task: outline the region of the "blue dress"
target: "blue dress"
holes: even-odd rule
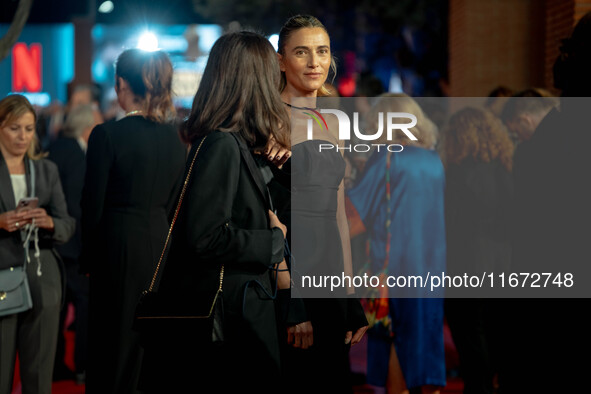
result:
[[[446,250],[444,216],[444,198],[445,180],[444,169],[437,153],[426,149],[408,146],[402,152],[392,154],[390,170],[391,193],[390,204],[392,222],[390,226],[391,241],[387,275],[414,275],[441,274],[445,269]],[[402,289],[390,288],[390,297],[403,297],[390,299],[389,303],[394,343],[406,384],[409,389],[424,385],[445,386],[446,382],[443,336],[443,299],[441,294],[429,294],[438,298],[423,298],[429,295],[426,290],[408,288]],[[365,172],[355,187],[348,192],[348,196],[366,227],[370,241],[370,263],[373,272],[379,272],[386,256],[387,233],[386,228],[387,213],[386,182],[386,152],[375,152],[367,162]],[[383,387],[386,381],[391,340],[389,335],[384,335],[384,326],[377,326],[368,331],[368,383]]]

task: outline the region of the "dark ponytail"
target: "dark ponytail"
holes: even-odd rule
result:
[[[173,68],[169,58],[163,51],[147,52],[137,49],[129,49],[120,54],[117,60],[116,67],[116,75],[127,81],[138,102],[144,100],[144,111],[146,118],[160,123],[168,121],[174,117],[175,111],[172,100],[172,82]]]

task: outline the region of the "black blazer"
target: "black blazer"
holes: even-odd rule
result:
[[[280,228],[270,229],[268,211],[270,207],[264,182],[244,142],[230,133],[214,132],[207,137],[195,161],[194,167],[174,230],[167,264],[162,276],[160,290],[165,292],[168,287],[192,289],[195,285],[195,278],[214,285],[221,263],[226,264],[226,276],[241,275],[252,279],[266,273],[271,265],[283,261],[283,236]],[[199,144],[200,140],[194,144],[188,158],[187,170]]]
[[[513,183],[511,174],[497,159],[487,163],[467,158],[459,164],[452,164],[447,168],[446,175],[445,209],[447,254],[447,270],[456,274],[487,271],[488,272],[508,270],[511,262],[511,227],[513,199]]]
[[[40,242],[39,246],[43,249],[53,249],[54,245],[66,242],[73,235],[75,224],[74,219],[69,216],[56,165],[48,160],[32,160],[35,169],[36,195],[39,199],[39,207],[44,208],[53,219],[55,228],[53,232],[43,230],[39,231]],[[21,266],[24,262],[24,253],[20,230],[10,233],[0,228],[0,270],[14,266]],[[9,172],[2,154],[0,152],[0,213],[16,209],[16,204]],[[26,178],[29,191],[30,187],[29,159],[25,157]]]
[[[265,183],[245,143],[236,134],[217,131],[208,135],[198,154],[177,221],[173,232],[169,255],[162,276],[159,292],[180,292],[188,296],[180,298],[190,301],[194,288],[217,288],[220,265],[225,263],[224,290],[224,305],[226,312],[226,341],[237,351],[251,343],[262,344],[251,357],[260,357],[263,363],[270,361],[278,366],[278,346],[275,323],[274,304],[268,294],[272,294],[273,286],[268,267],[283,260],[284,239],[281,230],[269,228],[268,210],[270,206]],[[187,170],[190,163],[201,140],[197,140],[188,157]]]
[[[62,257],[74,260],[78,258],[81,248],[81,230],[80,226],[81,210],[80,205],[86,165],[85,158],[85,153],[79,143],[75,138],[61,137],[49,147],[49,154],[48,159],[52,161],[57,165],[67,205],[69,215],[75,219],[76,223],[76,229],[74,234],[70,240],[64,244],[57,247],[58,251]]]

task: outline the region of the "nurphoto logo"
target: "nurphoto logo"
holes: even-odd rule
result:
[[[353,112],[353,121],[352,123],[348,114],[343,111],[335,109],[324,109],[314,110],[310,109],[310,112],[303,112],[310,117],[307,123],[307,139],[312,141],[313,137],[314,120],[320,126],[321,130],[328,129],[328,125],[322,114],[330,114],[335,115],[338,121],[338,136],[339,140],[352,142],[352,130],[356,139],[363,141],[383,141],[383,133],[386,132],[386,141],[393,141],[393,136],[395,132],[402,132],[408,138],[413,141],[418,140],[409,129],[417,125],[417,117],[412,114],[404,112],[378,112],[378,124],[377,131],[372,134],[364,134],[360,129],[359,112]],[[327,143],[323,143],[319,145],[319,151],[328,150],[363,152],[369,152],[373,146],[379,152],[381,148],[385,148],[390,152],[402,152],[403,146],[399,144],[375,143],[356,143],[343,146]],[[401,120],[409,120],[409,122],[401,123]]]

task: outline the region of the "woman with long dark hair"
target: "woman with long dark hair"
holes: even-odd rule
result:
[[[132,329],[133,316],[140,294],[148,286],[168,229],[168,215],[175,201],[183,173],[186,151],[172,123],[174,112],[171,95],[172,64],[164,52],[145,52],[135,48],[123,52],[118,58],[116,66],[116,90],[120,106],[127,112],[122,120],[101,124],[94,129],[88,142],[87,165],[82,200],[82,244],[81,266],[90,276],[89,305],[89,343],[86,388],[88,393],[133,393],[136,389],[142,355],[138,335]]]
[[[279,66],[272,46],[263,36],[249,32],[237,32],[222,36],[213,46],[183,134],[192,147],[187,164],[187,172],[193,167],[172,235],[170,249],[158,290],[161,295],[176,294],[190,306],[197,289],[217,288],[223,265],[224,344],[220,346],[206,343],[208,338],[195,337],[194,332],[188,331],[166,334],[153,343],[147,344],[140,387],[149,392],[186,392],[190,390],[208,392],[280,392],[280,366],[274,298],[276,279],[281,287],[289,287],[287,272],[280,273],[279,278],[274,278],[274,268],[285,265],[283,255],[286,229],[272,212],[265,184],[252,157],[252,151],[263,148],[271,137],[279,144],[288,148],[289,118],[279,95]]]

